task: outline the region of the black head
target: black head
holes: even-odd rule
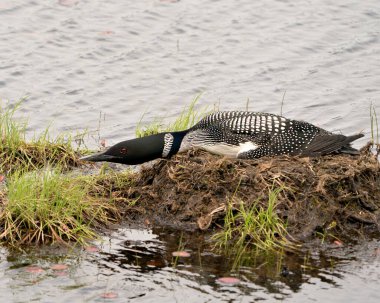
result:
[[[123,141],[111,147],[107,150],[103,152],[96,154],[84,157],[81,159],[83,160],[95,162],[104,161],[133,165],[139,164],[155,159],[162,157],[163,150],[164,146],[164,133],[159,134],[150,136]]]

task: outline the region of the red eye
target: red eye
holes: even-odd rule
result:
[[[121,148],[120,151],[121,154],[127,154],[127,148]]]

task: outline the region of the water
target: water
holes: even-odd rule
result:
[[[379,113],[380,67],[380,2],[376,0],[360,1],[319,1],[181,0],[119,1],[75,0],[36,1],[4,0],[0,4],[0,99],[13,102],[27,95],[19,116],[29,117],[29,133],[40,132],[52,123],[51,133],[89,129],[95,138],[105,138],[108,144],[132,137],[136,125],[145,112],[144,120],[148,122],[159,116],[172,120],[198,93],[203,93],[199,104],[213,106],[216,102],[223,110],[246,109],[247,99],[251,110],[281,113],[281,102],[284,96],[283,114],[290,118],[305,120],[330,130],[349,134],[363,131],[367,137],[355,142],[356,147],[363,145],[370,136],[369,108],[372,101]],[[286,278],[277,275],[272,267],[263,265],[267,273],[252,267],[243,268],[237,274],[243,282],[235,286],[222,286],[214,280],[230,272],[222,258],[206,254],[197,256],[198,247],[193,248],[192,258],[174,268],[171,264],[171,253],[180,236],[174,233],[172,240],[158,232],[123,230],[115,234],[110,244],[97,253],[52,251],[32,251],[20,254],[3,249],[1,256],[0,301],[33,301],[52,302],[105,301],[99,295],[108,289],[120,295],[115,301],[203,302],[269,300],[275,299],[294,302],[315,301],[358,301],[364,297],[373,302],[378,302],[379,261],[376,252],[380,243],[375,240],[357,247],[332,248],[327,257],[315,256],[315,270],[303,270],[301,256],[286,262],[295,266],[294,272]],[[151,271],[133,259],[127,249],[131,245],[130,238],[140,240],[137,250],[144,248],[149,258],[158,258],[162,265]],[[67,275],[57,276],[49,267],[58,259],[70,265]],[[24,264],[37,264],[47,271],[36,275],[25,272]],[[333,266],[322,260],[334,259]]]
[[[103,1],[68,0],[47,1],[5,0],[0,3],[0,99],[17,100],[24,96],[29,96],[23,106],[24,113],[29,119],[31,132],[43,130],[53,122],[52,132],[98,128],[100,112],[105,113],[105,121],[101,120],[100,136],[112,143],[132,136],[135,126],[145,112],[144,120],[149,121],[158,116],[172,119],[198,94],[202,92],[201,105],[219,103],[221,109],[244,109],[248,99],[251,109],[276,113],[281,112],[281,101],[286,91],[282,114],[289,117],[309,121],[330,130],[350,133],[362,131],[369,134],[369,103],[380,104],[379,91],[380,46],[379,41],[380,17],[380,4],[377,0],[361,1],[249,1],[204,1],[194,0],[170,1],[164,0],[107,2]]]
[[[380,251],[380,242],[375,240],[357,245],[345,245],[341,247],[330,245],[324,252],[312,251],[303,256],[294,255],[283,258],[280,263],[274,259],[259,259],[248,266],[243,266],[237,271],[231,273],[229,264],[224,257],[215,255],[205,249],[205,239],[199,235],[184,235],[180,237],[174,232],[159,230],[120,229],[100,244],[98,252],[45,248],[23,252],[2,252],[0,283],[0,298],[2,302],[102,302],[106,301],[117,302],[251,302],[260,300],[298,302],[314,301],[323,302],[361,302],[364,296],[367,302],[378,302],[380,298],[378,291]],[[239,277],[241,282],[234,285],[226,285],[219,283],[217,279],[231,274]],[[191,253],[190,258],[183,258],[176,261],[170,254],[181,246]],[[57,271],[50,269],[53,264],[67,264],[67,270]],[[29,265],[39,266],[43,271],[36,273],[31,273],[26,270]],[[103,299],[104,292],[118,295],[113,299]]]

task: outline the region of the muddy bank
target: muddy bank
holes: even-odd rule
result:
[[[313,238],[332,235],[342,238],[365,235],[369,232],[378,232],[380,220],[380,166],[376,158],[366,145],[358,156],[342,155],[334,155],[316,158],[280,157],[246,161],[228,159],[200,151],[191,151],[168,160],[160,160],[150,167],[143,168],[135,177],[130,186],[119,187],[112,180],[108,180],[113,189],[112,196],[118,200],[124,216],[128,222],[175,227],[179,229],[192,230],[198,229],[209,230],[223,226],[226,204],[236,201],[243,201],[247,207],[258,201],[264,208],[268,201],[268,194],[271,189],[282,187],[277,203],[277,215],[287,223],[287,229],[294,238],[303,241]]]

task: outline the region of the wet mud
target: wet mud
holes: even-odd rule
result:
[[[178,155],[169,160],[161,160],[137,173],[129,186],[119,186],[110,179],[103,185],[112,187],[112,195],[117,200],[123,216],[127,222],[156,226],[164,226],[184,230],[212,230],[222,228],[227,204],[242,201],[247,209],[257,203],[265,208],[268,201],[269,192],[275,188],[282,188],[278,196],[276,210],[278,216],[286,223],[289,234],[296,240],[304,242],[330,235],[341,239],[362,237],[379,232],[380,220],[380,168],[378,157],[371,150],[371,145],[361,148],[360,155],[333,155],[315,158],[281,157],[244,161],[217,156],[201,151],[191,151],[186,154]]]

